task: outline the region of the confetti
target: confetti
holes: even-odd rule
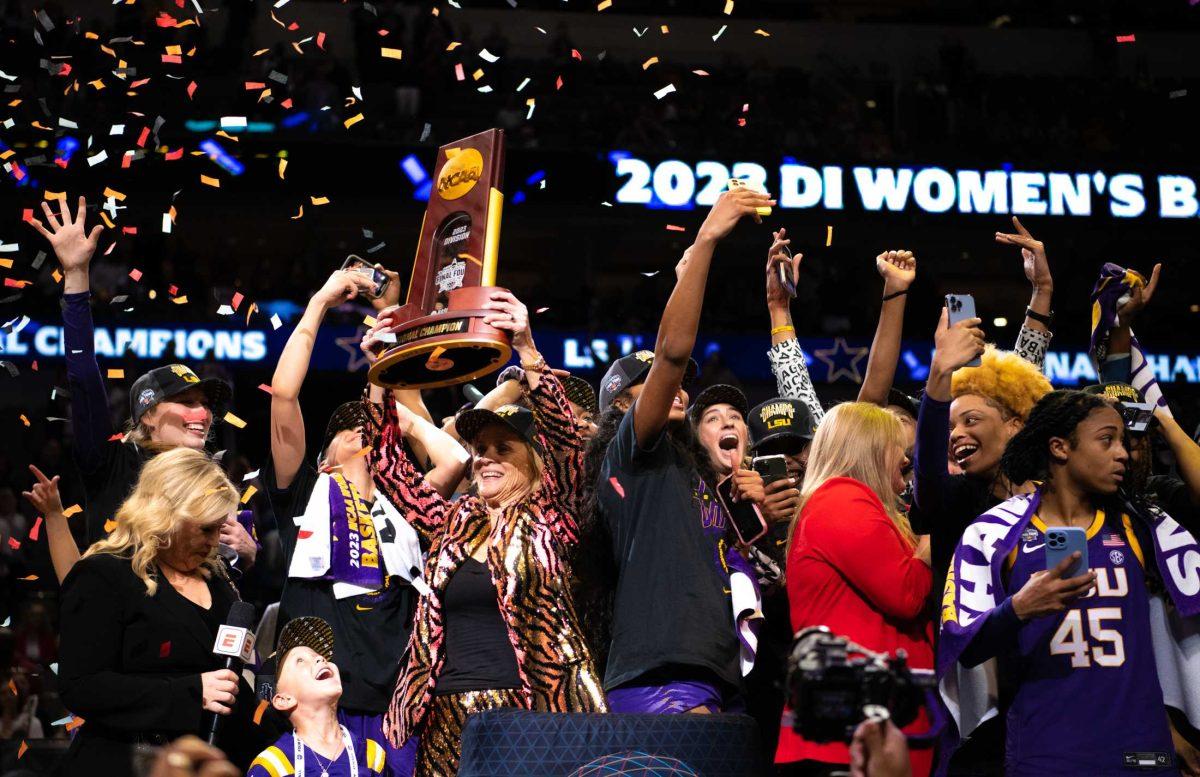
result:
[[[400,60],[402,59],[402,50],[397,48],[393,48],[381,47],[381,57],[386,58]]]
[[[686,231],[685,227],[671,224],[667,224],[665,228],[669,231],[676,231],[681,232]]]
[[[328,197],[322,196],[318,197],[310,196],[311,203],[315,206],[327,205],[330,201]]]
[[[723,13],[726,15],[731,15],[733,11],[734,7],[734,0],[726,0]]]
[[[17,756],[18,760],[22,757],[28,749],[27,741],[23,740],[22,741],[19,747]]]
[[[303,208],[303,204],[300,204],[298,213],[295,216],[289,217],[293,220],[297,220],[303,217],[304,213]]]
[[[754,34],[759,35],[765,37],[770,37],[770,33],[760,28],[754,31]]]
[[[657,56],[653,56],[648,59],[642,64],[642,69],[646,70],[653,65],[659,63],[659,59]]]
[[[246,422],[235,415],[231,412],[227,412],[224,417],[223,420],[237,428],[245,428]]]
[[[28,538],[32,541],[36,542],[39,537],[40,530],[43,520],[43,516],[37,516],[36,521],[29,531]]]
[[[71,506],[66,508],[65,508],[63,512],[63,516],[68,518],[76,514],[82,513],[83,511],[82,507],[78,503]]]
[[[124,201],[127,195],[108,187],[106,187],[103,192],[103,197],[114,199],[118,201]],[[57,199],[65,199],[65,193],[62,193]],[[48,195],[46,199],[49,199]]]
[[[216,178],[201,174],[200,177],[201,183],[216,188],[220,188],[220,180]]]
[[[107,370],[107,377],[110,379],[124,379],[124,370],[117,368],[111,368]]]
[[[609,478],[610,484],[619,497],[625,498],[625,493],[623,487],[616,477],[614,476]]]
[[[715,42],[720,38],[727,29],[728,25],[723,25],[718,31],[717,33],[712,36],[712,40]]]
[[[269,385],[265,384],[259,384],[257,388],[263,391],[269,395],[273,395],[273,390]]]
[[[673,84],[668,84],[668,85],[654,92],[655,97],[660,100],[669,94],[674,93],[676,89]]]
[[[110,519],[105,522],[104,526],[104,530],[106,533],[110,533],[116,529],[117,523],[115,520]]]
[[[188,300],[187,295],[183,295],[172,298],[172,303],[180,305],[187,304]]]
[[[1135,34],[1131,34],[1127,35],[1120,35],[1116,36],[1116,41],[1118,44],[1125,43],[1131,43],[1136,42],[1136,38]]]
[[[159,649],[159,657],[160,659],[169,657],[171,650],[171,641],[169,640],[161,643]]]
[[[826,247],[831,246],[832,241],[833,229],[832,225],[827,225]]]
[[[597,7],[597,11],[601,12],[613,6],[612,0],[601,0]]]
[[[247,504],[250,499],[257,493],[257,488],[253,485],[249,485],[239,500],[241,504]]]
[[[364,117],[362,113],[359,113],[354,116],[347,119],[343,122],[345,127],[348,128],[359,122],[363,120]]]
[[[260,699],[253,717],[253,722],[257,725],[261,725],[262,718],[266,710],[269,705],[268,701],[264,699]]]
[[[272,314],[270,321],[274,330],[278,330],[282,326],[282,322],[278,314]]]
[[[1171,91],[1168,95],[1169,99],[1175,99],[1187,96],[1189,90],[1184,89],[1180,90]]]
[[[462,63],[456,63],[455,68],[455,72],[456,80],[461,81],[465,81],[465,76],[463,67]]]
[[[19,549],[21,545],[20,541],[15,539],[14,537],[9,537],[8,541],[8,545],[14,550]]]
[[[492,54],[485,48],[480,50],[479,57],[490,63],[495,63],[501,58]]]
[[[659,269],[651,272],[641,272],[640,274],[646,277],[653,277],[660,273]]]

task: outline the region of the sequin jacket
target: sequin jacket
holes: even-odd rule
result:
[[[581,469],[584,443],[576,431],[558,378],[546,373],[527,399],[537,418],[542,447],[575,458],[575,466],[555,466],[547,460],[540,491],[502,511],[490,529],[487,560],[510,641],[516,654],[524,706],[530,710],[557,712],[604,712],[607,708],[600,681],[582,633],[569,592],[568,551],[579,539],[576,519],[564,506],[563,494],[573,493]],[[430,545],[423,576],[431,591],[419,598],[406,660],[384,722],[384,732],[397,747],[419,730],[444,662],[444,629],[442,598],[450,579],[491,525],[484,502],[468,495],[453,501],[441,497],[425,480],[402,450],[393,403],[370,404],[371,464],[378,485]]]

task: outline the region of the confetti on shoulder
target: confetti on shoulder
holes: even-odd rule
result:
[[[245,428],[246,422],[231,412],[227,412],[223,418],[224,421],[239,429]]]

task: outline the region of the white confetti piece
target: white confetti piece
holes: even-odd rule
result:
[[[165,234],[170,234],[172,230],[172,221],[168,212],[162,215],[162,229],[161,231]]]
[[[531,79],[527,76],[519,85],[516,89],[517,93],[521,91],[529,84]]]
[[[259,476],[261,470],[256,470],[247,473],[243,478],[241,482],[246,482],[255,478]]]
[[[274,330],[278,330],[282,325],[282,321],[277,313],[272,315],[270,320]]]
[[[480,50],[479,57],[490,63],[494,63],[501,59],[497,56],[492,54],[485,48]]]
[[[234,311],[229,305],[225,304],[220,306],[217,311],[217,315],[227,316],[232,315]]]
[[[122,135],[125,130],[125,124],[113,124],[110,129],[110,136]]]
[[[673,93],[677,90],[673,84],[668,84],[668,85],[658,90],[654,93],[655,97],[660,100],[669,94]]]
[[[89,166],[93,166],[107,160],[108,156],[106,150],[101,150],[98,154],[88,157],[88,162]]]
[[[712,36],[712,39],[715,43],[727,29],[728,25],[723,25],[717,33]]]

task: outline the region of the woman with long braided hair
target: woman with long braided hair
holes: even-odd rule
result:
[[[1122,417],[1104,398],[1078,391],[1054,391],[1041,399],[1005,449],[999,468],[1010,483],[1037,482],[1035,492],[1013,497],[979,517],[964,533],[949,572],[943,604],[938,670],[963,737],[988,713],[974,705],[987,697],[978,665],[997,657],[1000,675],[1006,679],[1007,732],[1005,772],[1012,775],[1111,775],[1130,768],[1151,773],[1172,773],[1173,747],[1152,645],[1148,579],[1156,578],[1184,615],[1200,611],[1200,599],[1179,573],[1179,549],[1195,546],[1195,540],[1166,516],[1142,515],[1122,500],[1119,493],[1129,462]],[[1056,527],[1077,527],[1086,531],[1086,555],[1077,551],[1048,569],[1046,550]]]

